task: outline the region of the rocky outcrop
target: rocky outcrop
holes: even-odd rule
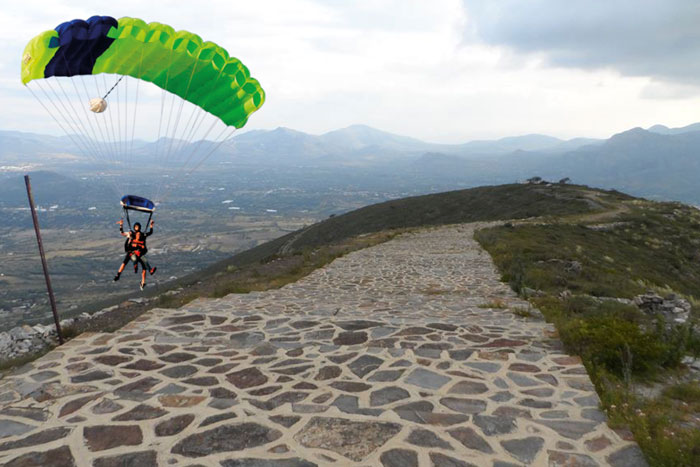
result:
[[[37,324],[32,326],[26,325],[19,326],[5,332],[0,332],[0,363],[6,362],[12,360],[28,355],[40,353],[57,345],[58,341],[55,324],[47,325]],[[113,306],[98,311],[93,314],[83,313],[72,318],[65,319],[60,321],[60,326],[64,331],[78,324],[83,324],[90,320],[98,317],[114,310],[119,306]],[[130,300],[141,304],[145,299],[140,298]]]
[[[691,303],[675,294],[669,294],[665,298],[651,291],[644,294],[634,297],[634,303],[642,311],[646,314],[655,317],[661,315],[668,329],[676,326],[685,324],[689,320],[691,309]]]

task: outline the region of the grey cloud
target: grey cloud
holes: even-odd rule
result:
[[[551,65],[588,69],[612,68],[627,76],[649,76],[655,80],[700,85],[700,1],[691,0],[463,0],[471,25],[469,34],[476,34],[478,39],[490,44],[504,46],[521,53],[541,53]]]

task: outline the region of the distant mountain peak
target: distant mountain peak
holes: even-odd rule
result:
[[[666,126],[661,124],[657,124],[652,126],[648,128],[648,131],[654,133],[668,135],[672,135],[700,131],[700,123],[694,123],[682,127],[674,128],[670,128]]]

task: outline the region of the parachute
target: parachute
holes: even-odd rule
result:
[[[159,202],[163,182],[172,186],[176,179],[192,172],[233,135],[265,101],[264,90],[242,62],[215,43],[202,40],[198,35],[187,31],[177,31],[168,25],[127,17],[117,19],[107,16],[94,16],[86,20],[72,20],[37,35],[26,45],[21,62],[21,80],[84,155],[92,159],[98,166],[109,167],[108,179],[128,183],[124,173],[137,164],[150,165],[158,184],[157,193],[149,193],[149,198]],[[143,139],[155,142],[149,149],[134,150],[136,133]],[[159,113],[157,94],[161,93]],[[149,111],[142,113],[144,105]]]

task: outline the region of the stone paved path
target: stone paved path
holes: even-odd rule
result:
[[[589,378],[578,358],[563,354],[549,324],[514,314],[513,308],[527,306],[499,279],[492,262],[471,237],[477,223],[419,232],[349,255],[297,282],[278,290],[194,302],[178,310],[154,309],[115,334],[86,334],[24,368],[20,373],[0,379],[0,464],[11,466],[140,466],[161,465],[184,466],[415,466],[610,465],[645,466],[638,448],[625,433],[608,429]],[[508,308],[488,308],[483,305],[500,301]]]

